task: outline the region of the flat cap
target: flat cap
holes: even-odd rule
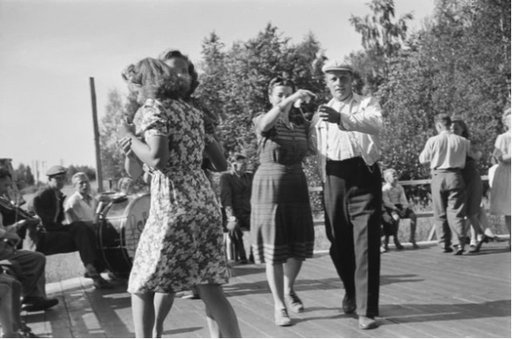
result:
[[[46,174],[49,178],[50,177],[60,174],[65,174],[67,171],[65,167],[58,165],[54,165],[56,166],[52,166],[51,168],[47,170]]]
[[[322,72],[327,73],[325,72],[336,71],[344,71],[348,72],[353,73],[353,68],[349,65],[339,60],[327,60],[323,66],[322,68]]]

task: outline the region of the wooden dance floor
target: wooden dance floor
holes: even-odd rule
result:
[[[314,258],[305,262],[296,285],[297,292],[305,304],[305,313],[291,314],[294,322],[290,327],[276,327],[273,322],[273,308],[272,299],[267,285],[263,266],[251,265],[235,266],[232,271],[233,277],[225,290],[238,316],[242,333],[246,337],[511,337],[511,270],[510,252],[506,250],[506,242],[484,244],[481,254],[458,256],[441,253],[440,249],[431,243],[420,245],[421,249],[413,250],[406,244],[406,249],[401,251],[392,250],[382,255],[379,329],[367,331],[358,330],[356,317],[344,315],[341,311],[341,302],[344,292],[327,253],[317,253]],[[58,298],[60,303],[54,308],[45,312],[24,314],[25,319],[36,335],[47,337],[134,337],[134,330],[131,318],[130,299],[123,282],[119,282],[114,290],[98,291],[93,288],[90,279],[74,278],[47,285],[49,294]],[[202,301],[177,298],[165,325],[164,337],[205,337],[209,335],[204,316],[204,307]]]

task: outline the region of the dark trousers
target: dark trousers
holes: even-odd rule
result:
[[[466,199],[465,188],[465,184],[460,170],[432,170],[431,190],[434,216],[436,224],[436,233],[439,241],[445,248],[451,246],[451,234],[454,233],[457,237],[460,248],[464,248],[466,231],[464,219],[465,215],[465,203]]]
[[[93,230],[85,223],[79,222],[74,222],[68,225],[63,225],[52,229],[43,233],[38,234],[39,239],[36,242],[36,250],[46,255],[78,251],[81,259],[84,265],[93,264],[99,272],[103,268],[99,261],[99,257],[97,254],[96,237]]]
[[[13,267],[16,277],[22,285],[22,295],[25,297],[39,297],[46,298],[45,285],[45,272],[46,258],[42,253],[24,250],[20,249],[7,254],[8,253],[0,253],[0,259],[9,261]]]
[[[235,253],[235,260],[239,259],[242,260],[247,260],[246,252],[244,247],[243,238],[243,232],[239,226],[238,226],[233,229],[228,231],[229,236],[231,241],[234,245]]]
[[[324,199],[326,219],[326,234],[331,243],[330,254],[338,274],[342,280],[347,295],[356,301],[356,311],[358,315],[374,317],[378,315],[379,284],[380,272],[380,231],[382,206],[381,175],[379,167],[376,163],[369,168],[360,157],[341,161],[328,161],[326,165],[326,180],[324,186]]]

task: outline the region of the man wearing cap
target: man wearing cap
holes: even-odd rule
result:
[[[232,164],[232,170],[224,173],[220,177],[220,198],[222,207],[225,213],[225,222],[231,241],[234,243],[236,255],[240,258],[240,263],[244,264],[248,262],[243,242],[243,233],[242,228],[250,230],[250,220],[251,206],[250,202],[253,173],[247,171],[247,161],[244,155],[239,153],[234,155]]]
[[[362,330],[378,327],[375,318],[378,314],[380,263],[380,232],[382,196],[381,189],[381,174],[377,161],[380,157],[380,148],[379,134],[383,126],[381,110],[377,101],[372,97],[364,98],[352,92],[353,71],[352,67],[336,60],[328,60],[322,69],[325,75],[326,84],[333,98],[327,104],[320,106],[311,123],[311,140],[319,155],[320,172],[324,185],[324,194],[326,233],[331,243],[330,254],[338,274],[343,282],[345,290],[342,306],[344,312],[348,314],[356,312],[359,317],[359,326]]]
[[[36,231],[29,232],[26,241],[37,251],[47,255],[78,251],[86,270],[84,276],[93,279],[95,288],[108,288],[112,287],[110,283],[101,277],[97,269],[99,262],[97,252],[95,235],[92,229],[86,224],[82,222],[74,222],[67,225],[63,225],[64,217],[64,209],[63,204],[65,197],[61,191],[64,186],[66,178],[66,169],[61,166],[53,166],[48,170],[46,174],[49,180],[48,186],[38,191],[29,205],[29,209],[35,212],[42,221],[43,229]]]

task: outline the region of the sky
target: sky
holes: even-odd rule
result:
[[[55,164],[96,166],[89,77],[94,77],[99,120],[104,115],[108,92],[116,88],[126,95],[127,90],[119,74],[124,67],[145,57],[157,57],[160,52],[170,47],[179,49],[195,62],[200,61],[201,43],[211,32],[216,32],[228,49],[236,41],[245,41],[255,37],[269,22],[278,27],[280,33],[298,44],[310,31],[314,34],[328,58],[341,59],[353,51],[361,49],[361,39],[349,22],[350,15],[361,16],[371,13],[364,0],[96,0],[0,0],[0,158],[12,158],[15,168],[21,163],[34,167],[38,161],[41,172]],[[435,0],[395,0],[396,17],[411,12],[415,16],[409,28],[416,31],[433,12]]]

